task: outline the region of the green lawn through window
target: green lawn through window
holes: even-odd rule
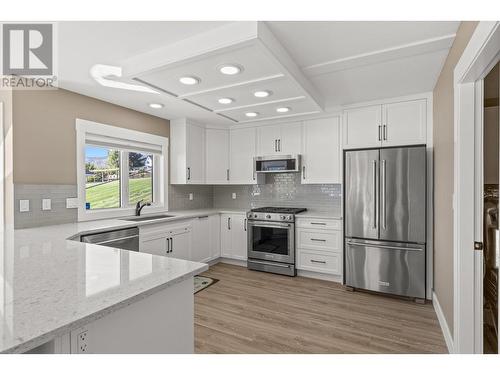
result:
[[[111,208],[116,208],[120,207],[120,192],[119,181],[118,180],[98,185],[92,183],[86,184],[86,202],[90,204],[90,209]],[[144,178],[129,179],[129,201],[132,203],[142,200],[146,202],[152,202],[152,184],[151,177],[147,177]]]

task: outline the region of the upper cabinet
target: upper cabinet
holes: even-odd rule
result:
[[[251,128],[230,129],[230,149],[229,168],[230,184],[256,184],[257,182],[256,174],[254,170],[254,158],[256,154],[256,128],[250,127]]]
[[[426,118],[426,99],[418,99],[420,100],[405,101],[394,103],[349,109],[344,111],[343,131],[344,139],[343,143],[345,149],[379,147],[400,146],[426,143],[426,129],[427,125]]]
[[[295,123],[271,126],[264,126],[257,128],[258,148],[258,156],[280,154],[297,154],[301,152],[302,138],[302,124],[299,122]]]
[[[340,117],[333,117],[327,118],[304,121],[303,132],[302,172],[302,183],[318,184],[331,183],[342,183],[341,166]]]
[[[170,154],[171,184],[201,184],[205,183],[205,128],[189,121],[185,119],[180,119],[171,121],[170,126],[171,148]]]
[[[206,184],[230,184],[229,153],[229,130],[223,129],[216,129],[206,128],[206,144],[205,148],[206,158]]]

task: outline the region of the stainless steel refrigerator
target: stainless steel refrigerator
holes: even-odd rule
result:
[[[345,151],[344,156],[344,213],[345,217],[344,278],[345,284],[351,287],[423,299],[426,297],[426,146],[413,146],[411,147],[387,148]]]

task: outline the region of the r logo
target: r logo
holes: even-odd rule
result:
[[[18,75],[27,76],[34,75],[41,76],[53,74],[53,24],[3,24],[3,73],[5,75]]]

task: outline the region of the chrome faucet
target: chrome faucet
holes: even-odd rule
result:
[[[142,209],[146,206],[151,206],[151,203],[149,202],[142,204],[140,203],[144,200],[140,200],[136,203],[135,214],[136,216],[140,216]]]

